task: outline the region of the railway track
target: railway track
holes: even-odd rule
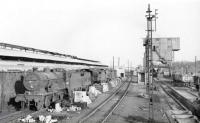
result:
[[[107,120],[112,114],[115,110],[120,104],[126,95],[127,94],[130,83],[131,82],[124,82],[121,87],[120,87],[110,96],[102,103],[94,109],[89,113],[79,120],[79,123],[86,123],[93,122],[91,123],[98,122],[103,123],[107,121]]]
[[[160,86],[166,94],[174,100],[179,107],[180,109],[184,110],[188,110],[175,96],[171,93],[170,92],[172,91],[170,87],[169,89],[169,86],[165,85],[160,85]],[[172,108],[170,105],[169,107],[172,109]]]
[[[166,92],[171,97],[185,110],[189,110],[193,112],[194,109],[195,111],[193,104],[193,102],[180,94],[174,89],[168,85],[165,84],[161,86],[164,87],[164,88]],[[188,95],[194,99],[197,99],[198,97],[198,96],[186,90],[180,90],[182,89],[178,90],[179,91],[183,92]]]
[[[199,122],[199,116],[197,112],[198,108],[197,110],[196,108],[193,103],[193,102],[190,101],[181,95],[177,92],[173,88],[166,84],[162,83],[163,84],[159,84],[159,85],[166,94],[173,99],[173,100],[176,104],[176,108],[179,110],[180,110],[184,111],[189,112],[191,111],[193,115],[195,115],[196,117],[197,118],[193,117],[196,122]],[[171,110],[174,110],[172,106],[171,107],[169,102],[168,99],[165,100],[169,106]],[[186,92],[190,94],[192,94],[190,95],[195,97],[193,98],[198,97],[194,94],[190,93],[187,91]],[[172,122],[169,120],[170,118],[167,119],[171,122],[170,123]]]
[[[189,93],[197,98],[199,97],[193,93],[189,91],[186,91]]]

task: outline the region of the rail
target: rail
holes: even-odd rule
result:
[[[192,102],[187,99],[181,95],[168,85],[164,84],[166,85],[161,85],[160,83],[160,86],[166,94],[170,96],[176,103],[177,104],[181,107],[179,108],[182,108],[182,110],[188,112],[192,112],[193,117],[191,117],[195,122],[199,122],[200,116],[198,112],[199,112],[199,109],[196,107],[199,107]],[[173,108],[171,107],[169,108],[173,110]],[[169,121],[170,121],[168,117],[167,115],[166,115]],[[192,95],[195,96],[196,98],[196,95]],[[190,118],[185,118],[188,119]]]
[[[100,109],[112,99],[114,99],[112,98],[116,96],[116,95],[125,84],[127,82],[124,82],[114,93],[107,98],[104,102],[99,105],[93,110],[82,118],[80,119],[78,123],[82,123],[86,121],[87,120],[92,116]],[[123,94],[123,95],[117,103],[115,103],[114,108],[108,112],[108,113],[105,117],[104,115],[104,120],[103,118],[102,123],[104,123],[112,113],[118,106],[121,102],[127,93],[128,88],[130,84],[130,82],[129,82],[125,91]]]
[[[160,86],[166,94],[172,98],[183,110],[188,110],[175,96],[171,94],[170,94],[169,90],[166,89],[170,89],[171,90],[171,88],[169,88],[166,84],[165,88],[163,85],[160,85]]]
[[[114,107],[103,120],[101,123],[105,123],[107,120],[115,110],[121,103],[124,98],[127,94],[130,83],[130,81],[123,95],[120,100],[116,103]]]

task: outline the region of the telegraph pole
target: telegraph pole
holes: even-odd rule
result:
[[[154,68],[153,63],[153,54],[152,37],[152,32],[156,30],[156,25],[155,26],[155,30],[153,30],[152,25],[152,21],[155,21],[155,25],[156,23],[157,16],[156,18],[157,13],[157,9],[155,9],[155,15],[151,14],[150,4],[148,4],[148,8],[146,12],[147,13],[146,17],[147,21],[147,35],[143,45],[145,46],[145,59],[146,63],[145,74],[145,79],[146,83],[147,93],[149,96],[149,122],[152,123],[154,122],[153,101],[154,103],[153,98],[153,86],[154,88],[153,81],[153,72]]]
[[[197,67],[196,60],[197,62],[197,57],[195,55],[195,76],[197,76]]]
[[[155,32],[157,28],[156,25],[156,21],[157,17],[156,16],[158,13],[157,14],[158,9],[155,9],[155,10]]]
[[[128,77],[129,75],[129,59],[128,61]]]
[[[113,71],[114,69],[114,55],[113,57]]]

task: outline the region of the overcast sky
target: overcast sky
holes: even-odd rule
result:
[[[121,58],[120,63],[122,64],[127,64],[128,60],[134,65],[142,64],[142,61],[144,50],[142,38],[146,36],[146,25],[145,12],[149,2],[151,5],[152,9],[158,9],[157,32],[153,36],[166,37],[180,37],[181,46],[181,50],[175,54],[175,60],[178,61],[185,60],[190,61],[194,60],[195,55],[200,60],[200,38],[199,40],[200,32],[200,0],[0,0],[0,42],[10,43],[25,46],[64,53],[101,61],[109,65],[112,63],[112,56],[115,56],[116,60],[119,56]]]

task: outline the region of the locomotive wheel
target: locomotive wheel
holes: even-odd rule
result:
[[[42,109],[43,107],[43,103],[41,101],[37,101],[39,102],[36,102],[35,107],[36,105],[36,108],[38,111]]]
[[[51,98],[52,97],[49,96],[45,97],[45,101],[44,104],[47,109],[48,105],[49,107],[51,103]]]

